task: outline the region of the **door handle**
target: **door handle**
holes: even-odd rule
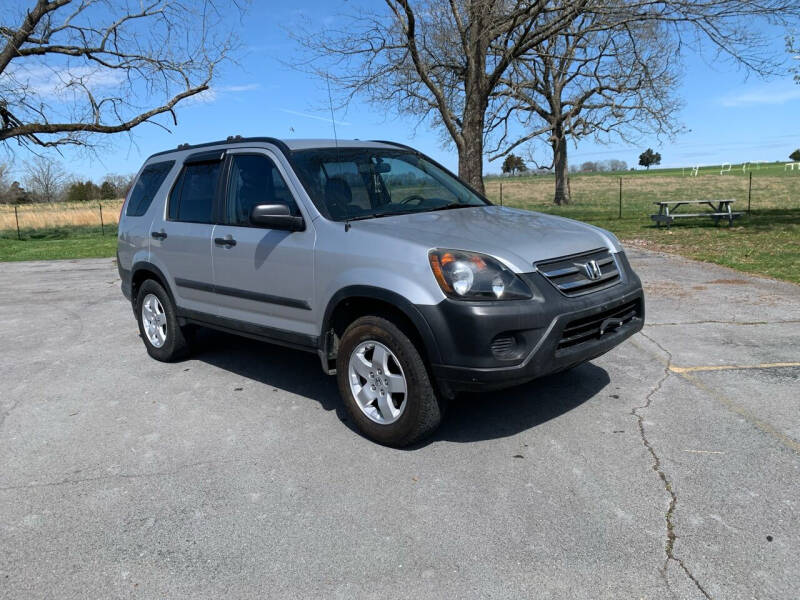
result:
[[[151,237],[155,239],[160,239],[162,240],[167,238],[167,233],[162,230],[163,231],[155,231],[151,232]]]
[[[213,239],[216,245],[223,245],[227,247],[232,247],[236,245],[236,240],[229,236],[228,237],[222,238],[218,237]]]

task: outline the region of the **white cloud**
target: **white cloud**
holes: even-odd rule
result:
[[[183,105],[187,106],[195,104],[209,104],[217,101],[220,96],[258,90],[261,86],[257,83],[222,86],[213,86],[206,90],[188,98],[184,101]]]
[[[50,67],[42,65],[26,66],[22,67],[15,66],[5,73],[14,81],[16,85],[34,94],[45,97],[62,97],[69,91],[74,89],[75,84],[80,83],[93,90],[113,88],[118,86],[125,81],[125,73],[119,70],[108,69],[88,66],[68,67]]]
[[[250,83],[248,84],[235,85],[223,86],[218,86],[214,88],[217,92],[235,93],[251,91],[258,90],[261,86],[257,83]]]
[[[793,101],[800,100],[800,85],[782,82],[779,84],[762,86],[757,88],[729,94],[719,99],[722,106],[729,107],[743,107],[761,105],[781,105]]]
[[[334,123],[337,125],[348,126],[352,123],[341,121],[335,121],[329,118],[319,116],[301,112],[283,108],[279,111],[289,114],[330,123]]]
[[[215,88],[209,88],[205,90],[187,98],[182,103],[183,106],[189,106],[197,104],[209,104],[215,102],[218,98],[218,94]]]

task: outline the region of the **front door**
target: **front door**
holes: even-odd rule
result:
[[[213,235],[212,258],[218,315],[277,330],[289,331],[313,336],[318,334],[312,313],[314,281],[314,266],[313,255],[315,239],[314,228],[307,216],[303,214],[290,189],[280,163],[267,150],[242,150],[229,153],[224,209]],[[286,204],[293,214],[305,217],[306,230],[293,232],[252,226],[249,219],[251,208],[259,204]]]

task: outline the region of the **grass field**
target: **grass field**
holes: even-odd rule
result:
[[[95,227],[80,226],[41,230],[26,230],[22,232],[24,237],[22,241],[17,240],[16,231],[0,231],[0,261],[14,261],[112,257],[116,254],[117,236],[116,225],[105,227],[105,235],[103,235],[99,226]]]
[[[800,170],[786,171],[783,163],[769,163],[752,170],[752,214],[739,218],[733,227],[715,226],[709,218],[678,220],[669,228],[656,228],[648,216],[655,211],[654,200],[735,198],[734,210],[746,211],[750,171],[742,172],[740,165],[724,175],[719,174],[720,166],[701,168],[697,177],[689,177],[689,169],[658,169],[618,173],[576,174],[571,177],[572,205],[559,207],[552,204],[553,176],[536,176],[486,179],[487,196],[498,204],[502,185],[502,204],[561,215],[592,223],[611,230],[627,244],[674,253],[751,272],[800,283]],[[0,206],[0,260],[28,260],[114,256],[116,244],[116,224],[122,200],[102,202],[106,236],[101,235],[98,203],[20,206],[18,213],[23,240],[18,242],[13,207]],[[619,180],[621,176],[623,192],[622,218],[619,217]]]
[[[16,216],[13,205],[0,205],[0,231],[14,230],[16,236],[17,219],[21,231],[57,229],[67,227],[85,227],[100,226],[101,210],[104,224],[116,226],[123,200],[105,200],[101,202],[53,203],[46,203],[22,205],[17,207]]]
[[[710,218],[677,220],[670,228],[656,228],[648,216],[656,211],[653,201],[690,199],[735,199],[734,210],[747,211],[749,176],[727,174],[720,177],[718,167],[714,174],[701,172],[697,177],[681,176],[680,170],[640,171],[622,174],[581,174],[571,177],[572,205],[559,207],[552,203],[554,181],[552,176],[490,179],[486,181],[487,196],[498,204],[502,182],[504,205],[556,214],[588,222],[609,229],[627,244],[684,255],[690,258],[712,262],[745,271],[800,283],[800,171],[784,172],[782,163],[779,168],[769,165],[753,172],[751,201],[752,213],[739,218],[732,228],[722,224],[715,226]],[[622,218],[619,217],[619,179],[621,175],[623,192]]]

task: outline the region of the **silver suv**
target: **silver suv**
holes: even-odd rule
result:
[[[215,328],[318,354],[324,372],[336,376],[343,400],[361,431],[376,442],[396,446],[408,445],[431,433],[440,423],[445,403],[461,391],[481,391],[512,386],[571,367],[601,355],[641,329],[645,315],[642,288],[617,239],[607,231],[564,218],[496,206],[438,164],[410,147],[388,142],[236,138],[159,153],[147,159],[125,203],[119,225],[118,262],[124,295],[131,300],[147,352],[156,360],[171,361],[187,355],[193,326]]]

